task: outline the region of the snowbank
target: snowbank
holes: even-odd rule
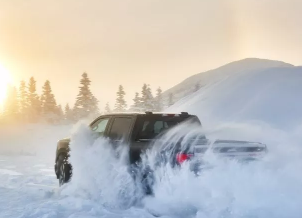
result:
[[[205,125],[210,126],[216,125],[227,122],[230,123],[260,123],[280,129],[294,129],[299,127],[302,123],[302,104],[300,100],[302,93],[302,67],[279,67],[236,73],[225,74],[220,80],[205,85],[199,91],[188,96],[180,100],[166,111],[187,111],[194,114],[197,114]]]
[[[196,84],[202,87],[207,86],[228,78],[230,76],[236,74],[242,74],[247,73],[253,71],[263,70],[273,68],[287,68],[294,67],[293,65],[279,61],[275,61],[263,59],[249,58],[237,61],[236,61],[222,66],[216,69],[211,70],[194,75],[186,79],[182,82],[169,89],[163,93],[164,98],[168,98],[169,93],[174,93],[174,102],[178,101],[184,96],[195,91]]]

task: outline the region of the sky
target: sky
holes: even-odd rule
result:
[[[59,104],[73,103],[78,92],[79,81],[83,72],[87,72],[92,81],[91,89],[100,102],[101,109],[107,101],[113,106],[118,85],[122,84],[127,94],[126,98],[130,106],[135,92],[140,90],[143,83],[150,84],[154,91],[159,86],[165,90],[177,84],[191,75],[215,68],[233,61],[249,57],[263,58],[283,61],[296,65],[302,65],[302,1],[296,0],[137,0],[0,0],[0,65],[4,66],[11,75],[12,81],[17,86],[22,79],[28,81],[32,75],[37,79],[38,92],[46,79],[50,80],[55,95]]]

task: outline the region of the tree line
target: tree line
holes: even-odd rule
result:
[[[162,89],[158,86],[154,97],[150,85],[146,84],[143,84],[141,92],[136,92],[133,99],[133,103],[129,107],[125,99],[126,93],[123,86],[119,85],[116,95],[116,99],[113,109],[108,102],[102,112],[99,110],[99,101],[92,93],[90,89],[91,83],[87,73],[84,72],[80,81],[79,91],[75,103],[71,108],[69,104],[65,104],[64,110],[60,104],[58,104],[52,91],[50,80],[46,80],[42,88],[42,93],[40,96],[36,90],[36,80],[32,76],[27,83],[22,80],[18,88],[10,86],[7,91],[7,97],[3,104],[3,109],[0,118],[0,122],[10,122],[14,121],[19,122],[35,123],[39,122],[56,123],[66,123],[73,122],[91,116],[91,117],[106,113],[131,111],[135,112],[154,111],[161,111],[166,107],[171,106],[174,102],[174,97],[172,93],[169,94],[168,99],[164,104],[162,93]]]
[[[117,96],[113,111],[110,108],[109,103],[107,103],[105,109],[105,113],[116,112],[120,112],[131,111],[135,112],[156,111],[162,111],[165,107],[165,106],[162,95],[162,89],[159,87],[157,88],[155,96],[153,94],[150,85],[144,84],[140,93],[136,92],[134,97],[133,99],[133,103],[128,109],[127,104],[125,100],[125,96],[126,94],[122,85],[120,85],[116,94]],[[171,106],[172,104],[172,100],[171,102],[166,106]],[[174,96],[171,96],[171,101],[173,97]]]
[[[90,92],[90,85],[91,81],[88,77],[87,73],[83,73],[80,82],[79,92],[76,98],[76,101],[72,109],[67,103],[63,111],[62,105],[58,104],[52,91],[50,80],[46,80],[42,88],[42,93],[40,96],[37,92],[36,85],[36,80],[32,76],[27,83],[21,80],[18,90],[16,87],[9,86],[7,90],[7,95],[5,100],[3,103],[3,108],[0,117],[0,121],[5,122],[24,122],[35,123],[40,122],[57,123],[61,123],[64,121],[70,121],[83,118],[88,114],[91,115],[98,113],[98,101],[94,95]]]
[[[163,93],[161,88],[159,86],[156,90],[155,97],[153,94],[150,85],[146,84],[143,84],[141,92],[136,92],[134,96],[132,105],[128,106],[126,101],[125,98],[126,93],[123,86],[119,84],[118,90],[116,94],[116,99],[115,104],[113,109],[112,110],[108,102],[106,104],[104,112],[105,114],[115,112],[125,112],[129,111],[134,112],[138,112],[155,111],[159,112],[163,110],[165,108],[170,106],[174,104],[174,96],[173,94],[169,94],[169,99],[167,103],[164,102],[162,93]]]

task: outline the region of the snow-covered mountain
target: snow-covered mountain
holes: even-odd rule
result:
[[[198,115],[205,124],[215,124],[223,122],[236,122],[259,121],[264,122],[277,128],[289,128],[299,126],[302,122],[302,104],[300,100],[302,95],[302,67],[297,67],[283,62],[258,59],[247,59],[234,62],[214,70],[192,76],[166,92],[174,92],[179,97],[183,94],[185,90],[192,92],[181,99],[168,109],[168,111],[187,111]],[[193,94],[192,89],[197,82],[200,82],[201,88]]]

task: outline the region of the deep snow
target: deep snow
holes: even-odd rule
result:
[[[226,123],[260,123],[271,126],[274,128],[286,130],[293,130],[302,124],[302,104],[300,100],[302,93],[302,67],[291,67],[281,68],[279,67],[253,71],[227,74],[218,81],[203,86],[199,91],[188,96],[182,99],[169,108],[168,111],[178,112],[185,111],[198,115],[203,122],[208,127]]]
[[[249,74],[252,72],[261,71],[274,68],[293,68],[294,66],[290,64],[279,61],[269,60],[265,59],[251,58],[247,58],[242,60],[232,62],[215,69],[210,70],[205,72],[199,73],[190,77],[189,77],[180,83],[171,88],[167,90],[163,93],[163,97],[167,99],[169,94],[173,93],[175,101],[177,101],[185,95],[194,92],[195,87],[198,82],[201,87],[207,87],[216,83],[220,83],[220,81],[224,80],[233,75],[240,74]]]
[[[36,147],[39,152],[33,156],[14,154],[0,156],[0,191],[1,195],[0,210],[0,217],[55,217],[151,217],[155,214],[165,217],[260,217],[302,217],[302,176],[299,172],[302,166],[301,132],[285,132],[265,126],[254,125],[232,125],[205,131],[211,140],[218,137],[229,138],[251,139],[264,141],[269,145],[270,153],[264,161],[247,165],[243,165],[232,161],[223,162],[210,155],[206,159],[215,164],[215,168],[204,172],[200,177],[196,177],[187,170],[187,164],[180,170],[173,170],[166,166],[162,167],[156,171],[156,177],[160,179],[155,185],[155,196],[142,199],[139,185],[131,180],[123,158],[116,158],[105,140],[99,139],[95,141],[93,136],[84,125],[74,127],[71,161],[75,167],[74,178],[71,183],[59,189],[53,171],[53,162],[56,139],[68,133],[68,127],[48,127],[47,131],[39,127],[40,140],[33,142],[45,149],[45,153]]]
[[[164,217],[231,218],[297,218],[302,216],[302,174],[300,173],[302,165],[302,134],[301,115],[302,107],[298,100],[302,94],[301,83],[301,67],[283,66],[278,68],[235,73],[207,85],[197,92],[175,104],[169,111],[187,111],[198,114],[204,124],[202,130],[194,128],[194,130],[204,133],[212,140],[219,138],[259,141],[266,143],[269,149],[269,155],[262,161],[249,164],[241,164],[234,161],[223,161],[210,154],[205,159],[216,167],[204,172],[197,178],[189,170],[186,164],[179,170],[173,170],[168,166],[162,166],[155,171],[156,181],[154,188],[154,197],[143,198],[140,185],[132,180],[126,166],[126,146],[121,149],[119,159],[112,151],[107,141],[102,139],[96,139],[90,131],[81,123],[75,126],[22,125],[1,127],[0,142],[0,217],[44,218],[79,217],[153,217],[157,215]],[[72,135],[72,155],[70,160],[75,168],[73,179],[69,184],[59,188],[53,170],[55,151],[57,139]],[[191,127],[186,127],[178,134],[185,134]]]

